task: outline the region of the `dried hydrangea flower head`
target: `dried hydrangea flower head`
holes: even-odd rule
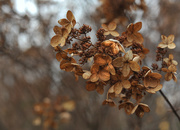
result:
[[[163,35],[161,35],[162,42],[159,43],[158,47],[163,48],[169,47],[168,48],[170,49],[174,49],[176,46],[174,42],[173,43],[174,39],[174,35],[170,35],[167,37]]]
[[[172,79],[177,80],[175,76],[177,62],[173,58],[172,54],[169,55],[169,59],[164,57],[168,51],[163,48],[167,47],[173,49],[175,44],[173,43],[174,37],[171,35],[167,37],[163,36],[162,37],[163,42],[159,44],[157,52],[157,61],[163,61],[161,69],[157,64],[153,64],[153,70],[158,72],[153,72],[150,68],[145,66],[141,68],[144,57],[146,59],[145,55],[150,51],[146,48],[144,48],[143,42],[144,40],[141,33],[138,32],[142,27],[142,22],[131,23],[127,28],[121,35],[115,30],[117,26],[115,22],[111,22],[107,25],[102,23],[102,27],[97,32],[97,41],[94,43],[92,43],[91,38],[88,34],[92,29],[87,25],[83,25],[78,29],[74,27],[76,23],[74,16],[71,11],[67,11],[67,19],[63,19],[59,20],[59,24],[62,25],[61,27],[55,26],[54,31],[56,35],[51,39],[51,44],[54,48],[56,53],[57,51],[56,58],[60,63],[60,69],[69,72],[73,72],[77,81],[79,76],[83,77],[86,82],[86,87],[87,91],[97,91],[97,93],[101,94],[105,93],[108,97],[103,101],[102,105],[116,106],[116,101],[119,100],[119,109],[124,108],[127,115],[131,114],[136,113],[137,116],[142,117],[144,113],[150,111],[149,106],[140,102],[145,96],[147,92],[153,94],[162,89],[163,85],[159,83],[162,78],[161,71],[162,70],[167,73],[164,78],[168,81]],[[84,69],[84,65],[88,64],[89,58],[91,61],[88,68]],[[112,37],[112,39],[108,39],[108,37]],[[107,37],[106,35],[112,35]]]

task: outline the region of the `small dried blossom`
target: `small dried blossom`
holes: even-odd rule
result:
[[[123,76],[127,77],[129,74],[131,70],[137,72],[141,71],[140,70],[140,67],[138,63],[135,61],[133,61],[133,54],[131,50],[128,51],[128,53],[127,51],[123,57],[117,57],[117,58],[113,60],[113,65],[116,67],[122,67],[122,70]]]
[[[150,112],[150,110],[148,106],[148,105],[141,103],[140,103],[136,105],[133,109],[131,113],[132,114],[135,112],[138,117],[143,117],[144,113],[146,112]]]
[[[170,66],[172,64],[176,66],[178,63],[176,60],[173,60],[174,58],[173,54],[169,54],[169,58],[164,58],[163,61],[166,62],[167,65]]]
[[[112,22],[107,25],[105,24],[102,24],[103,29],[105,30],[104,35],[108,35],[111,34],[113,36],[119,36],[119,33],[116,31],[115,30],[117,26],[115,22]]]
[[[176,83],[177,81],[177,79],[175,75],[177,70],[177,69],[175,65],[171,65],[167,68],[162,68],[162,71],[167,72],[165,76],[165,79],[166,81],[170,81],[172,78]]]
[[[159,43],[158,47],[163,48],[169,47],[168,48],[170,49],[174,49],[176,46],[174,42],[173,43],[174,39],[174,35],[170,35],[167,37],[163,35],[161,35],[162,42]]]

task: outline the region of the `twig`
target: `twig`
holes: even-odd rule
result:
[[[179,121],[180,123],[180,118],[176,111],[166,96],[160,89],[159,91],[160,93],[169,105],[171,108],[174,114],[175,114]]]

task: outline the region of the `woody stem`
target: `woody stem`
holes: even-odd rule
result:
[[[171,108],[174,114],[175,114],[179,121],[180,123],[180,118],[176,111],[166,96],[160,89],[159,91],[160,93],[169,105]]]

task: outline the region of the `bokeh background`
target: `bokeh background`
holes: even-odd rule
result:
[[[180,130],[180,124],[168,105],[159,93],[146,95],[143,102],[149,105],[151,112],[146,113],[144,117],[140,119],[134,115],[127,116],[124,111],[117,108],[113,108],[101,105],[106,95],[100,95],[96,92],[88,92],[85,88],[85,81],[81,78],[76,82],[73,74],[68,72],[63,72],[59,67],[59,63],[55,58],[55,53],[50,45],[50,40],[53,35],[53,27],[58,24],[58,20],[66,17],[67,10],[71,10],[76,18],[77,23],[76,27],[86,24],[91,26],[93,30],[90,35],[94,43],[96,40],[95,33],[100,28],[102,23],[108,23],[114,20],[118,25],[118,33],[125,31],[127,24],[142,21],[143,26],[140,32],[143,34],[145,47],[151,50],[144,61],[144,65],[152,66],[150,65],[155,62],[156,48],[160,41],[161,34],[168,36],[171,34],[175,35],[176,49],[168,53],[174,53],[174,58],[180,63],[180,46],[180,0],[90,0],[12,0],[0,0],[0,130],[52,130],[56,128],[45,127],[44,123],[34,111],[34,105],[41,102],[53,101],[65,96],[69,100],[73,101],[75,105],[73,110],[69,112],[68,121],[57,121],[59,126],[55,129],[64,130],[151,130]],[[180,91],[179,70],[180,66],[178,65],[177,77],[178,79],[177,83],[170,81],[171,82],[162,81],[163,87],[162,91],[164,92],[180,116]]]

